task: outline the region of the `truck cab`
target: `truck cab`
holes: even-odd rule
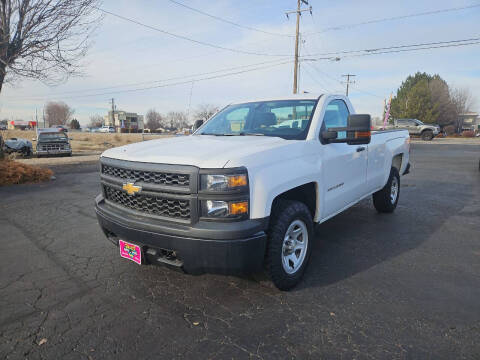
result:
[[[125,251],[136,245],[137,263],[163,264],[179,267],[189,273],[209,272],[231,274],[266,271],[278,289],[289,290],[300,281],[308,264],[314,240],[314,224],[324,222],[368,196],[373,196],[376,211],[390,213],[395,210],[400,195],[400,178],[409,172],[409,136],[406,130],[371,131],[370,115],[357,115],[347,96],[331,94],[302,94],[282,98],[260,99],[232,103],[216,114],[189,136],[144,142],[107,150],[101,157],[101,177],[102,191],[96,199],[96,211],[99,222],[107,238],[120,247],[121,256],[132,260]]]

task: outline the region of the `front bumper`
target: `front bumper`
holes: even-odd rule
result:
[[[67,154],[71,154],[73,150],[69,149],[64,149],[66,150],[36,150],[37,155],[52,155]]]
[[[262,269],[266,245],[266,237],[265,230],[268,225],[268,218],[231,222],[200,221],[193,225],[165,222],[136,216],[106,203],[101,194],[96,199],[96,214],[101,227],[108,239],[117,245],[119,239],[134,243],[141,247],[146,263],[165,264],[182,268],[186,272],[195,274],[204,273],[237,274],[252,273]]]

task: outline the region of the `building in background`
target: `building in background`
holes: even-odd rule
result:
[[[112,111],[109,111],[107,115],[104,116],[104,126],[110,126],[115,127],[115,132],[142,132],[144,128],[144,116],[136,113],[132,113],[120,110],[114,110],[112,118]]]
[[[8,126],[6,127],[10,130],[18,130],[33,129],[37,126],[37,122],[35,121],[14,120],[13,120],[9,121],[8,122]]]
[[[461,114],[459,115],[462,120],[463,118],[463,122],[462,129],[463,131],[470,130],[479,131],[480,129],[480,117],[478,113],[476,112],[466,112],[468,113]]]

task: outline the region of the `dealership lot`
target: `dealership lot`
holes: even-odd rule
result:
[[[280,292],[264,279],[257,277],[242,278],[213,275],[191,276],[161,267],[140,266],[120,258],[117,249],[106,240],[97,224],[92,200],[99,191],[98,165],[80,165],[57,168],[57,180],[49,183],[0,188],[0,236],[3,256],[0,271],[0,358],[124,359],[141,358],[233,358],[238,359],[333,358],[480,358],[480,173],[478,169],[480,145],[434,144],[412,143],[412,173],[403,178],[399,205],[394,215],[378,215],[369,198],[318,227],[311,262],[303,282],[291,292]]]

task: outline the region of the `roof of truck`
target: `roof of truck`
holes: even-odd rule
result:
[[[290,100],[316,100],[321,96],[325,94],[317,93],[302,93],[300,94],[291,94],[283,96],[267,97],[263,98],[263,97],[244,99],[246,100],[236,101],[232,101],[231,104],[239,104],[253,102],[267,101]]]
[[[61,128],[40,128],[39,130],[38,128],[38,133],[63,133],[63,129]]]

